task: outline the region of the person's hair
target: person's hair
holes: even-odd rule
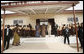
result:
[[[29,25],[31,25],[30,23]]]
[[[16,24],[17,27],[20,25]]]
[[[39,23],[36,23],[36,25],[39,25]]]
[[[43,25],[45,25],[44,23]]]
[[[65,25],[66,24],[62,25],[65,26]]]
[[[7,25],[7,28],[10,28],[10,25]]]
[[[78,23],[77,23],[78,25],[80,24]]]
[[[83,26],[83,23],[81,23],[81,26]]]

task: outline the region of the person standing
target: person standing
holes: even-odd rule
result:
[[[51,25],[52,24],[48,23],[48,34],[50,38],[51,32]]]
[[[11,36],[12,38],[12,30],[10,29],[10,25],[8,25],[4,32],[4,50],[9,48],[10,38]]]
[[[55,24],[54,28],[54,32],[55,38],[57,35],[57,30],[58,26],[57,23],[56,25],[54,21],[54,26]]]
[[[32,30],[32,25],[30,23],[29,26],[30,30]]]
[[[66,42],[66,37],[69,45],[70,45],[69,38],[69,28],[68,27],[64,27],[63,31],[64,39],[64,45]]]
[[[40,26],[37,22],[35,27],[36,31],[35,37],[36,35],[36,37],[40,37]]]
[[[45,37],[46,33],[46,28],[44,23],[42,26],[42,37]]]
[[[20,38],[19,34],[20,30],[19,29],[19,25],[17,23],[16,26],[14,29],[14,37],[13,44],[12,45],[16,46],[20,45]]]
[[[83,47],[83,22],[80,27],[79,25],[78,34],[79,39],[81,46],[82,49]]]
[[[29,34],[31,37],[32,35],[32,26],[33,25],[29,24],[29,29],[30,27]]]

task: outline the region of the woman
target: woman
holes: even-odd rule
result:
[[[50,37],[51,33],[51,25],[52,24],[48,23],[48,34]]]
[[[40,37],[40,25],[37,23],[35,27],[36,28],[36,32],[35,36],[38,37]]]
[[[59,37],[60,35],[60,25],[57,30],[57,33]]]
[[[20,33],[18,26],[18,24],[16,24],[16,27],[14,29],[14,36],[13,45],[17,46],[20,45],[20,40],[19,31]]]
[[[46,33],[45,23],[44,25],[43,23],[42,28],[42,37],[45,37]]]

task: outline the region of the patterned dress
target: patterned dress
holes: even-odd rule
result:
[[[16,45],[20,45],[20,41],[19,30],[20,29],[16,28],[14,30],[14,36],[13,45],[18,46]]]

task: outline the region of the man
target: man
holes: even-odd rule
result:
[[[83,22],[80,27],[79,25],[78,28],[78,35],[81,46],[82,49],[83,47]]]
[[[32,36],[32,26],[33,25],[29,24],[29,28],[30,28],[29,32],[29,36]]]
[[[55,36],[57,36],[57,30],[58,26],[59,25],[55,24]]]
[[[64,40],[64,45],[66,42],[66,37],[69,45],[70,45],[69,38],[69,30],[68,25],[66,28],[65,26],[63,30]]]
[[[8,25],[4,32],[4,50],[9,48],[10,38],[12,35],[12,30],[11,30],[9,25]]]

